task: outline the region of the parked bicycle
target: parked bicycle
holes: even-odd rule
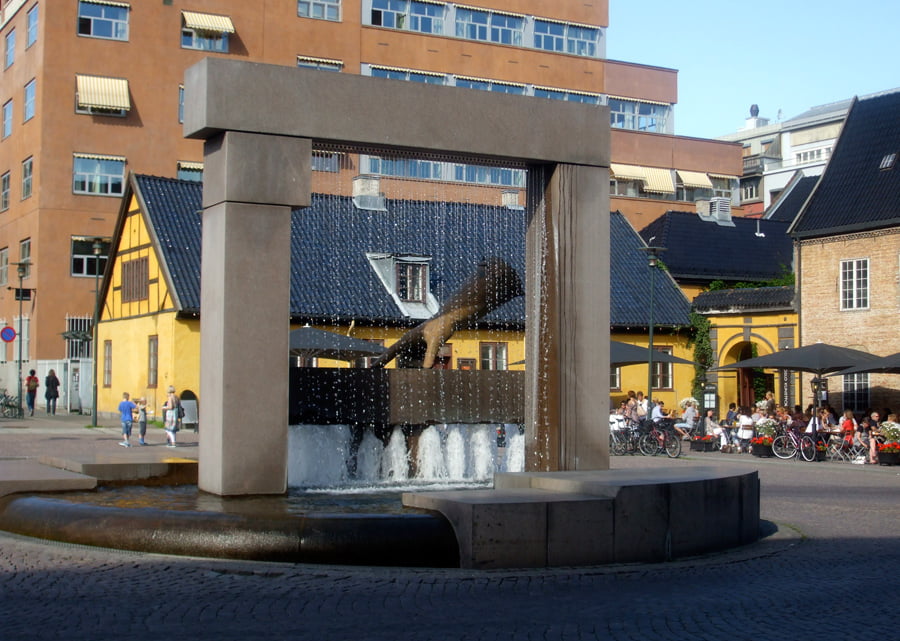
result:
[[[801,458],[808,462],[816,460],[816,448],[814,439],[810,436],[795,429],[790,429],[780,435],[775,437],[772,444],[772,451],[775,456],[782,459]]]
[[[20,410],[19,397],[9,395],[5,389],[0,392],[0,415],[5,418],[18,418]]]
[[[680,456],[682,448],[681,440],[674,430],[674,422],[668,419],[658,422],[649,422],[649,431],[641,435],[639,442],[639,448],[642,453],[649,456],[655,456],[663,452],[671,458],[676,458]]]
[[[621,456],[627,454],[634,454],[640,452],[639,444],[641,433],[639,425],[622,417],[614,424],[611,416],[610,423],[610,453],[617,456]]]

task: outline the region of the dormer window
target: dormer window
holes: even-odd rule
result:
[[[428,263],[410,262],[399,260],[396,264],[396,285],[395,289],[400,300],[407,302],[425,303],[428,289]]]
[[[372,252],[367,254],[367,258],[376,275],[403,315],[408,318],[419,319],[431,318],[439,309],[439,303],[430,290],[431,268],[432,260],[430,256],[401,253],[380,253]]]
[[[897,152],[893,152],[885,155],[882,159],[880,165],[880,170],[886,170],[893,169],[896,162],[897,156]]]

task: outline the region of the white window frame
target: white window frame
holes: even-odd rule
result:
[[[4,62],[4,69],[8,68],[14,64],[15,58],[15,49],[16,31],[13,27],[6,35],[4,41],[5,45]]]
[[[610,366],[610,390],[621,390],[621,368],[617,366]]]
[[[299,17],[339,22],[341,21],[341,0],[298,0],[298,6],[297,11]]]
[[[585,57],[596,58],[600,56],[600,44],[603,34],[602,29],[598,27],[546,20],[535,18],[534,25],[534,48],[542,50],[563,53]]]
[[[20,241],[19,246],[19,263],[24,264],[24,270],[23,279],[28,279],[31,275],[31,238],[27,238]]]
[[[374,26],[411,31],[435,35],[443,35],[444,24],[447,10],[447,5],[430,2],[421,2],[417,0],[371,0],[370,23]],[[440,16],[434,15],[440,11]]]
[[[870,276],[869,261],[866,257],[856,259],[845,259],[840,261],[839,287],[840,287],[839,302],[841,311],[852,311],[869,309],[870,295]]]
[[[11,172],[7,171],[0,175],[0,212],[8,210],[10,206],[11,196]]]
[[[489,42],[514,46],[524,46],[526,21],[524,17],[501,13],[496,13],[485,9],[470,7],[461,7],[457,6],[455,10],[455,36],[461,38],[476,41]],[[511,26],[513,22],[518,25]]]
[[[492,371],[508,370],[508,343],[503,341],[486,341],[479,343],[479,361],[481,370]]]
[[[856,412],[860,412],[865,410],[870,407],[871,386],[868,373],[861,373],[857,374],[846,375],[842,377],[842,404],[845,409],[851,409]]]
[[[21,199],[24,200],[31,197],[33,190],[33,157],[27,157],[22,163],[22,194]]]
[[[398,259],[395,263],[395,290],[399,299],[404,303],[426,303],[428,299],[429,287],[429,263],[420,261],[409,261]]]
[[[229,53],[229,42],[228,33],[224,32],[202,31],[184,26],[181,32],[181,47],[185,49],[223,53]]]
[[[74,153],[73,158],[73,172],[72,193],[80,195],[121,197],[124,192],[126,159],[122,157],[114,157],[96,158],[90,155]],[[119,163],[122,170],[118,173],[112,173],[103,163]],[[80,161],[88,161],[94,164],[93,171],[88,171],[85,167],[85,163]],[[84,188],[79,188],[79,183],[83,183]]]
[[[71,245],[70,275],[77,278],[102,276],[105,271],[111,241],[107,238],[100,240],[103,246],[100,256],[93,254],[94,237],[71,236]],[[98,269],[99,264],[99,272],[94,271]]]
[[[35,116],[36,110],[36,79],[32,78],[24,87],[24,99],[23,122],[27,122]]]
[[[661,104],[615,97],[609,97],[608,104],[610,111],[610,126],[613,128],[660,133],[670,133],[668,130],[672,112],[671,105]]]
[[[2,105],[2,138],[5,138],[11,135],[13,123],[13,100],[11,99]]]
[[[78,25],[77,32],[79,36],[90,37],[110,40],[129,41],[129,28],[130,6],[125,4],[120,5],[92,2],[88,0],[79,0],[78,9]],[[100,16],[83,16],[81,11],[89,6],[99,8]],[[96,32],[108,23],[110,35],[101,35]],[[124,19],[120,17],[124,10]]]
[[[37,41],[38,33],[39,5],[34,5],[27,13],[26,47],[26,49],[31,46]]]
[[[343,62],[340,60],[335,60],[297,55],[297,66],[300,68],[308,68],[322,71],[339,72],[343,71]]]
[[[9,267],[9,247],[0,248],[0,286],[4,286],[8,285]]]
[[[184,86],[179,84],[178,107],[178,122],[183,124],[184,116]]]

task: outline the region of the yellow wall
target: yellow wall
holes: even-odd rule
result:
[[[773,353],[779,350],[779,339],[786,341],[793,336],[791,345],[795,347],[799,345],[797,341],[798,315],[792,312],[773,313],[710,315],[705,316],[710,321],[713,345],[718,366],[727,365],[749,357],[749,353],[742,356],[742,350],[749,349],[751,344],[757,345],[757,355],[761,356]],[[740,404],[748,401],[740,397],[739,372],[726,370],[717,373],[720,401],[720,405],[726,408],[731,401]],[[766,373],[776,373],[774,389],[777,403],[782,404],[786,401],[779,387],[776,370],[766,370]]]

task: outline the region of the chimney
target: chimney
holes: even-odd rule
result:
[[[353,204],[359,209],[377,211],[386,211],[385,200],[384,194],[380,190],[380,177],[373,175],[358,175],[353,178],[352,183],[352,196]]]

